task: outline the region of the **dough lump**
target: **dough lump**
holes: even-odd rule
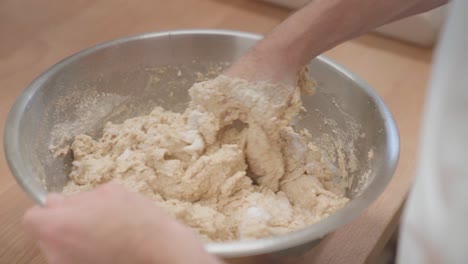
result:
[[[250,83],[244,80],[221,75],[214,79],[194,84],[189,91],[191,98],[190,106],[182,113],[175,113],[156,107],[150,114],[129,119],[120,124],[107,123],[100,138],[96,141],[87,135],[77,135],[71,146],[74,160],[69,182],[64,188],[63,193],[72,194],[91,189],[107,182],[116,182],[125,185],[129,190],[141,193],[152,200],[170,214],[196,231],[203,240],[216,242],[243,239],[252,239],[272,236],[294,231],[321,220],[344,206],[348,201],[339,182],[333,185],[333,180],[343,178],[317,147],[310,143],[311,135],[306,131],[295,131],[290,125],[292,119],[300,112],[302,105],[300,94],[307,84],[301,77],[297,87],[290,87],[266,83]]]

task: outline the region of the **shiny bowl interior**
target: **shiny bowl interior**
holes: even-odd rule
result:
[[[201,73],[208,77],[213,76],[242,54],[261,37],[253,34],[222,30],[186,30],[146,34],[110,41],[82,51],[56,64],[33,81],[20,95],[10,113],[5,128],[5,152],[10,167],[19,184],[38,204],[43,204],[47,192],[60,191],[66,182],[71,165],[71,154],[54,159],[48,147],[55,144],[70,144],[72,136],[81,133],[87,133],[97,137],[105,121],[120,122],[127,118],[147,113],[157,105],[176,111],[182,111],[188,101],[187,90],[193,82],[198,81]],[[353,150],[359,164],[359,170],[350,173],[352,180],[349,185],[348,195],[351,199],[348,205],[323,221],[298,231],[275,237],[256,240],[205,244],[208,251],[224,257],[241,257],[287,251],[294,248],[309,247],[325,235],[348,223],[366,209],[384,189],[392,176],[398,160],[399,142],[397,128],[391,114],[383,102],[368,84],[341,66],[324,57],[318,57],[310,63],[311,75],[318,84],[318,92],[313,96],[304,96],[304,105],[307,111],[298,121],[296,126],[308,128],[311,133],[318,138],[325,136],[340,140],[344,143],[346,152]],[[87,109],[92,121],[79,121],[83,116],[82,109]]]

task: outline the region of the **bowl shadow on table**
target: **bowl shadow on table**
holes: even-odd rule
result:
[[[281,254],[281,251],[272,254],[255,257],[250,257],[245,259],[225,260],[227,263],[238,264],[295,264],[318,263],[346,263],[348,259],[356,262],[356,258],[363,263],[370,264],[393,264],[396,260],[396,253],[398,245],[399,231],[399,224],[388,224],[386,230],[382,236],[378,236],[374,231],[380,225],[384,224],[385,220],[379,216],[363,213],[360,217],[353,222],[347,224],[343,230],[339,229],[334,232],[329,234],[319,241],[313,241],[312,243],[296,249],[293,253],[285,251],[288,254]],[[353,244],[353,242],[345,239],[351,237],[365,237],[370,240],[377,240],[371,253],[368,255],[359,254],[361,249],[360,244]],[[353,229],[354,222],[361,222],[366,221],[368,228],[364,230],[360,229]],[[403,206],[392,221],[399,222]],[[330,254],[330,251],[336,252],[341,250],[340,254]]]
[[[314,241],[313,244],[307,245],[301,249],[296,250],[295,254],[288,253],[286,254],[277,253],[269,255],[264,255],[256,257],[251,257],[243,259],[225,260],[226,263],[235,264],[295,264],[318,263],[346,263],[345,258],[352,256],[355,251],[360,249],[353,246],[346,246],[347,243],[354,243],[351,241],[346,241],[340,240],[341,230],[337,231],[328,235],[319,241]],[[391,264],[395,263],[399,229],[398,227],[388,230],[386,238],[380,239],[379,244],[371,255],[365,256],[357,254],[357,258],[363,258],[361,263],[374,264]],[[373,230],[371,226],[381,224],[380,218],[367,219],[369,226],[369,233]],[[342,254],[330,255],[331,249],[336,250],[343,250]],[[359,236],[367,236],[373,238],[372,234],[359,233],[354,235]],[[352,228],[353,223],[350,223],[347,229]],[[343,243],[336,244],[338,240]],[[359,218],[367,217],[363,215]]]

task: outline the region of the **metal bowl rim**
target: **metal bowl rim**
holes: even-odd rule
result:
[[[387,137],[388,148],[386,154],[387,168],[385,175],[378,175],[385,179],[371,190],[367,189],[363,192],[367,194],[366,199],[355,198],[349,202],[347,206],[320,222],[297,231],[269,238],[218,243],[208,243],[204,245],[206,250],[221,257],[243,257],[270,253],[302,245],[321,238],[327,234],[350,222],[365,210],[383,191],[394,173],[399,157],[399,138],[397,126],[391,113],[381,98],[371,87],[368,83],[344,67],[322,55],[315,58],[356,83],[375,103],[378,111],[384,120],[385,130]],[[97,51],[124,43],[167,36],[184,35],[225,35],[253,40],[258,40],[263,37],[257,34],[231,30],[209,29],[187,29],[185,30],[174,30],[151,33],[140,34],[104,42],[78,52],[58,62],[40,75],[30,83],[17,99],[8,115],[4,131],[4,149],[7,162],[18,183],[36,203],[44,205],[47,193],[43,190],[35,190],[31,184],[26,181],[28,173],[35,174],[31,171],[24,172],[25,168],[21,167],[21,158],[18,152],[20,138],[16,132],[19,131],[21,118],[28,106],[29,101],[47,79],[68,64]]]

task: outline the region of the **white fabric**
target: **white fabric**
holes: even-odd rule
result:
[[[425,263],[468,263],[468,106],[468,0],[459,0],[453,2],[436,54],[422,134],[418,172],[403,216],[397,262],[414,264]]]

